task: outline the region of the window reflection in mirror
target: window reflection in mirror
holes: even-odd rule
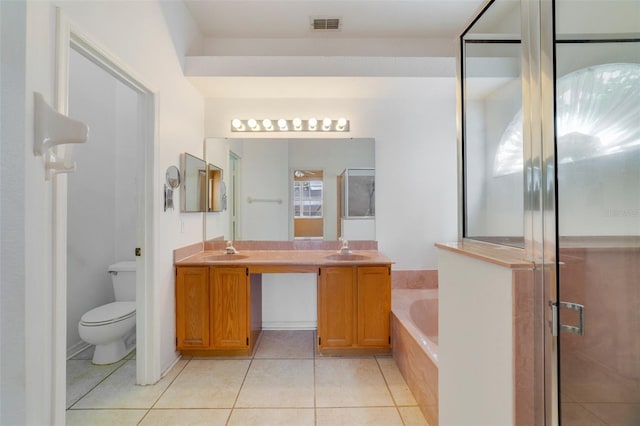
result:
[[[321,170],[293,170],[293,203],[294,225],[294,238],[319,238],[323,237],[323,174]]]
[[[462,58],[462,105],[464,176],[464,237],[523,247],[524,243],[523,220],[524,215],[523,192],[522,123],[517,117],[522,105],[520,7],[518,1],[496,0],[489,5],[463,35],[461,40]],[[513,140],[504,140],[515,134],[521,137]],[[511,155],[514,149],[519,153],[518,159]]]

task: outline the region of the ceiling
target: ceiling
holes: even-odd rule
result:
[[[248,43],[266,47],[259,51],[259,56],[268,56],[288,45],[289,40],[300,40],[308,49],[306,55],[325,58],[327,52],[320,49],[328,42],[352,47],[350,51],[355,58],[360,55],[377,56],[366,53],[365,46],[376,46],[371,51],[380,51],[387,40],[395,46],[405,46],[405,51],[413,46],[429,45],[429,38],[454,42],[486,0],[396,0],[378,1],[362,0],[340,1],[273,0],[183,0],[207,41],[205,45],[218,47],[227,43],[236,46],[244,40]],[[384,77],[380,78],[365,77],[356,73],[343,77],[314,74],[315,67],[311,66],[309,75],[292,77],[291,68],[283,64],[278,77],[267,75],[243,75],[241,71],[218,75],[205,73],[187,73],[191,81],[207,98],[235,98],[256,97],[260,98],[305,97],[309,98],[328,97],[415,97],[417,93],[427,93],[433,96],[446,86],[449,95],[453,86],[442,85],[442,79]],[[311,18],[337,18],[341,20],[341,30],[320,32],[312,31]],[[401,48],[379,59],[397,67],[405,55]],[[208,53],[217,56],[215,60],[227,65],[237,60],[222,53]],[[265,60],[245,53],[245,60],[254,60],[249,69],[259,68]],[[455,62],[455,51],[444,56]],[[302,67],[310,61],[301,57]],[[349,44],[351,40],[357,40],[356,44]]]
[[[250,1],[246,0],[184,0],[205,37],[222,38],[304,38],[323,37],[354,38],[453,38],[459,35],[475,13],[486,0],[394,0],[380,1],[358,0],[345,1],[265,0]],[[342,24],[341,30],[321,33],[311,31],[310,19],[315,17],[328,18],[340,17]]]

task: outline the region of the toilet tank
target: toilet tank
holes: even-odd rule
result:
[[[136,261],[121,261],[108,266],[108,271],[111,276],[115,295],[115,301],[136,301]]]

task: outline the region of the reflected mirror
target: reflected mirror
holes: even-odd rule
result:
[[[207,164],[207,185],[208,183],[207,192],[208,190],[207,199],[207,212],[220,212],[226,208],[226,195],[225,186],[223,180],[223,173],[222,169],[212,164]]]
[[[339,184],[339,177],[347,169],[366,169],[375,170],[375,153],[374,140],[370,138],[348,139],[242,139],[208,138],[205,142],[205,159],[227,171],[224,176],[227,187],[227,210],[216,214],[207,214],[205,224],[205,239],[223,238],[237,240],[291,240],[295,238],[336,240],[340,237],[353,240],[375,240],[375,216],[345,217],[342,213],[342,191]],[[370,185],[370,192],[375,189]]]
[[[184,152],[181,157],[181,167],[183,175],[181,190],[181,212],[202,212],[206,211],[206,192],[207,184],[206,165],[205,161],[193,155]]]

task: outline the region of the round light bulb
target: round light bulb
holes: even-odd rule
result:
[[[280,130],[286,130],[287,128],[287,121],[284,119],[279,119],[277,123],[278,123],[278,128],[279,126]]]
[[[339,118],[337,123],[340,128],[344,128],[346,126],[347,122],[348,121],[344,118]]]
[[[327,118],[323,119],[323,127],[325,127],[326,128],[331,126],[332,120],[330,118]]]
[[[308,125],[310,130],[315,130],[317,125],[317,120],[314,118],[310,118],[308,121]]]
[[[250,119],[247,121],[247,125],[252,129],[255,129],[257,126],[257,121],[254,119]]]
[[[232,125],[234,129],[240,129],[242,127],[242,123],[240,119],[233,119],[232,121]]]
[[[270,119],[264,119],[262,122],[263,127],[268,130],[272,128],[272,123]]]
[[[296,117],[297,118],[294,118],[292,122],[295,129],[298,130],[300,129],[302,125],[302,121],[301,119]]]

